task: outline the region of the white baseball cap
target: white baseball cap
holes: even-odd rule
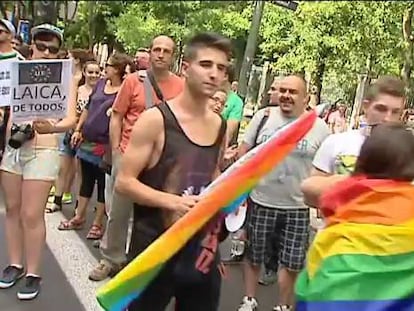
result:
[[[49,24],[42,24],[32,28],[31,32],[32,38],[41,33],[49,33],[54,35],[59,39],[61,46],[63,43],[63,31],[59,28],[53,25]]]
[[[0,22],[9,32],[11,34],[14,36],[16,35],[16,30],[13,24],[9,21],[5,19],[0,19]]]

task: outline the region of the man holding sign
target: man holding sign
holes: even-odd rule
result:
[[[70,80],[64,81],[57,73],[66,65],[59,61],[53,62],[63,42],[63,35],[61,30],[51,25],[45,24],[32,28],[32,59],[39,62],[14,62],[11,74],[13,93],[11,112],[7,135],[8,142],[0,168],[1,172],[1,184],[4,191],[6,206],[6,235],[8,248],[9,264],[4,270],[0,280],[0,288],[11,288],[21,277],[26,278],[17,294],[18,298],[24,300],[33,299],[38,295],[40,288],[40,262],[45,242],[45,234],[44,211],[50,189],[58,174],[59,164],[58,137],[55,133],[61,133],[73,128],[76,122],[76,88]],[[56,109],[56,115],[50,112],[53,104],[63,109]],[[24,267],[23,258],[27,259]],[[67,116],[65,116],[67,106]]]

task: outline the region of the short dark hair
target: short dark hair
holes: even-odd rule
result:
[[[84,67],[85,64],[90,61],[94,61],[95,59],[95,57],[91,51],[86,49],[71,49],[73,50],[69,50],[69,52],[74,59],[78,59],[81,67]]]
[[[362,146],[353,175],[365,175],[369,178],[384,179],[389,179],[406,181],[410,181],[414,180],[414,137],[412,131],[407,128],[401,123],[387,123],[372,127],[370,135],[366,139]]]
[[[18,40],[20,44],[23,44],[24,42],[22,37],[18,35],[16,35],[15,34],[14,39]]]
[[[185,48],[184,55],[184,60],[188,61],[193,60],[197,57],[197,53],[200,48],[214,48],[224,52],[229,60],[231,59],[232,51],[232,44],[230,39],[216,33],[206,32],[197,34],[190,39],[187,44]]]
[[[119,72],[121,79],[125,74],[126,66],[130,64],[132,61],[132,60],[128,55],[121,53],[115,53],[109,57],[111,59],[112,67],[116,68]]]
[[[227,68],[227,70],[228,82],[232,83],[235,79],[235,67],[231,62]]]
[[[29,59],[31,56],[32,52],[29,45],[28,45],[24,43],[19,46],[15,47],[15,51],[16,49],[25,59]]]
[[[405,97],[405,84],[400,78],[393,76],[380,76],[374,83],[370,85],[365,96],[365,100],[371,101],[376,99],[380,94],[384,94],[396,97],[403,98]]]

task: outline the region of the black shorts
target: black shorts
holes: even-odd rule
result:
[[[141,295],[140,297],[129,305],[128,311],[164,311],[169,304],[172,298],[175,297],[176,305],[174,311],[217,311],[219,306],[219,302],[221,286],[221,276],[216,266],[212,267],[209,273],[205,275],[205,279],[201,282],[195,283],[187,283],[177,278],[174,272],[174,267],[172,262],[166,266]]]
[[[139,298],[132,302],[128,307],[128,311],[164,311],[174,297],[177,305],[174,311],[218,311],[221,287],[221,276],[216,263],[213,262],[208,273],[194,272],[195,266],[195,261],[188,259],[187,253],[182,252],[192,248],[186,247],[170,260],[166,264],[156,278],[152,281]],[[139,230],[135,222],[133,233],[131,239],[131,244],[129,256],[130,260],[145,249],[157,236],[149,234],[151,229],[145,226],[147,230]]]

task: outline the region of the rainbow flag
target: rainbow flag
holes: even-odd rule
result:
[[[289,154],[312,127],[317,117],[316,113],[312,111],[305,114],[276,133],[266,142],[258,146],[242,157],[217,179],[206,188],[202,194],[203,198],[183,217],[175,223],[126,267],[98,291],[97,296],[98,302],[105,310],[116,311],[124,310],[128,305],[144,291],[146,287],[160,271],[166,262],[178,252],[191,238],[196,233],[214,216],[219,212],[230,212],[235,205],[233,202],[239,202],[241,197],[245,197],[259,181],[263,177],[268,173]]]
[[[339,183],[321,199],[321,209],[327,220],[327,227],[318,233],[308,253],[306,268],[300,275],[296,285],[297,311],[414,311],[414,187],[411,183],[388,180],[367,179],[362,177],[351,177]]]

